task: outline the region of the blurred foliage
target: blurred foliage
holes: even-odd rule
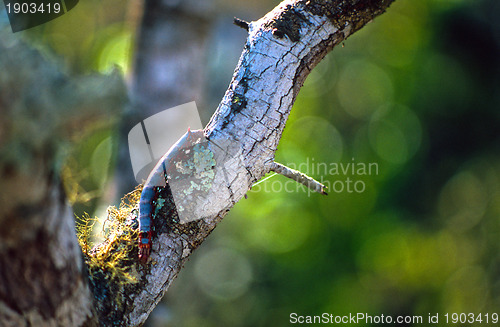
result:
[[[62,169],[64,182],[70,198],[86,200],[97,196],[93,189],[84,190],[76,184],[83,180],[83,171],[93,170],[99,174],[97,183],[102,185],[102,177],[107,171],[101,163],[109,164],[111,143],[95,148],[85,135],[98,129],[107,131],[104,136],[110,141],[114,136],[113,129],[120,116],[127,101],[126,90],[122,75],[115,70],[105,75],[89,71],[85,74],[79,74],[64,67],[57,61],[48,59],[51,55],[48,47],[39,46],[41,53],[25,42],[30,40],[24,32],[13,34],[6,19],[0,19],[0,111],[2,115],[0,122],[0,165],[3,173],[0,184],[3,190],[9,190],[0,195],[0,203],[1,211],[8,212],[10,206],[37,200],[32,193],[34,185],[46,179],[48,174]],[[77,144],[74,148],[82,147],[91,148],[91,152],[66,159],[66,153],[73,153],[72,144]],[[81,171],[66,169],[76,163],[83,165]],[[0,17],[6,17],[3,5],[0,5]],[[91,155],[94,150],[101,151],[95,156]]]
[[[140,14],[140,3],[136,1],[110,0],[104,2],[96,0],[79,1],[75,8],[61,17],[47,23],[20,33],[47,54],[63,60],[71,71],[84,73],[91,71],[107,72],[115,66],[119,67],[125,74],[129,74],[136,25]]]
[[[73,76],[107,74],[113,72],[116,77],[130,74],[133,44],[137,21],[140,16],[140,3],[133,1],[126,2],[115,0],[105,1],[91,0],[80,2],[74,9],[59,18],[47,23],[13,35],[32,45],[52,62],[57,62],[58,68]],[[99,206],[100,200],[105,197],[106,206],[111,201],[112,193],[109,189],[109,179],[112,175],[118,149],[118,126],[121,116],[110,116],[103,120],[97,120],[92,124],[81,125],[75,124],[73,128],[72,147],[66,147],[63,155],[62,172],[65,190],[77,216],[82,216],[86,213],[94,213]],[[80,92],[90,94],[91,90],[83,83],[79,85]],[[108,104],[103,102],[91,110],[82,107],[81,112],[92,111]],[[95,85],[93,91],[105,93],[106,87]],[[121,112],[125,110],[125,94],[122,94]],[[106,110],[100,109],[103,114]]]
[[[397,0],[386,13],[345,41],[345,46],[334,49],[309,76],[295,104],[277,154],[278,161],[295,167],[330,184],[330,196],[313,194],[280,176],[273,177],[254,187],[247,200],[240,201],[192,258],[166,296],[166,305],[157,308],[148,322],[148,326],[288,326],[290,313],[316,315],[327,312],[339,315],[362,312],[374,315],[421,315],[458,312],[493,313],[500,307],[499,251],[500,221],[500,155],[499,151],[500,87],[500,3],[495,0]],[[105,71],[116,64],[128,74],[132,54],[138,11],[136,2],[88,0],[58,20],[23,33],[49,55],[61,56],[72,71]],[[95,133],[83,134],[72,156],[80,166],[69,171],[80,184],[74,186],[86,200],[102,194],[103,180],[112,165],[114,130],[97,128]],[[220,99],[239,55],[243,34],[228,38],[233,30],[219,26],[214,32],[211,69],[227,74],[212,79],[221,80],[221,87],[210,85],[210,92]],[[261,0],[256,10],[246,3],[238,17],[259,18],[252,9],[263,14],[278,2],[269,0],[267,10]],[[377,170],[362,174],[357,168],[376,163]],[[355,164],[356,169],[337,173],[334,168]],[[224,60],[224,52],[237,52],[234,59]]]

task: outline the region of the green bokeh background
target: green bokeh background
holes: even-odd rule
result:
[[[500,231],[500,59],[500,3],[496,0],[396,0],[386,13],[345,41],[345,46],[334,49],[309,76],[296,101],[276,155],[277,161],[297,167],[331,186],[328,196],[313,194],[280,176],[274,176],[255,186],[248,194],[248,199],[240,201],[194,255],[148,322],[148,326],[288,326],[291,312],[303,315],[365,313],[373,315],[422,315],[426,321],[428,314],[442,313],[438,326],[446,326],[443,313],[495,313],[500,311],[500,258],[498,254]],[[137,2],[110,0],[104,1],[84,1],[62,18],[22,33],[49,56],[56,56],[73,72],[108,71],[116,64],[129,75],[137,20]],[[70,167],[72,178],[83,188],[75,206],[78,215],[100,209],[99,200],[106,188],[104,181],[112,170],[116,149],[116,133],[107,127],[83,133],[72,153],[73,158],[93,158]],[[242,4],[237,15],[259,18],[278,2],[262,1],[254,5]],[[336,173],[332,168],[342,165],[378,167],[369,174],[358,170]],[[223,83],[206,97],[218,102],[231,77],[230,73],[223,77]],[[231,72],[236,63],[235,59],[227,63],[219,59],[214,70]],[[232,13],[219,1],[221,19],[230,19]],[[241,51],[241,34],[232,43],[237,54]],[[224,31],[214,31],[214,40],[225,39]],[[486,325],[484,321],[466,325]],[[209,56],[207,65],[214,65]],[[232,9],[240,7],[232,2]]]

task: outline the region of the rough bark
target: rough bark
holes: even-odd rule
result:
[[[393,0],[348,0],[330,1],[297,0],[285,1],[260,20],[250,23],[248,39],[230,85],[216,112],[203,132],[196,132],[196,144],[207,144],[206,153],[216,161],[210,181],[210,190],[197,200],[195,207],[201,207],[192,221],[182,224],[174,217],[180,214],[167,187],[163,196],[167,200],[155,222],[156,232],[150,261],[145,265],[130,261],[140,282],[123,288],[95,275],[89,276],[93,285],[90,293],[86,279],[85,268],[76,252],[76,240],[72,231],[73,218],[55,178],[58,172],[54,160],[61,131],[71,130],[71,122],[81,122],[110,112],[110,106],[104,110],[101,104],[88,114],[89,104],[81,105],[90,97],[88,93],[72,103],[75,109],[70,112],[79,119],[66,118],[63,124],[51,125],[67,114],[57,110],[57,120],[48,120],[48,128],[35,119],[24,126],[17,126],[13,101],[21,94],[0,93],[0,107],[9,115],[7,120],[2,120],[0,140],[2,147],[1,167],[2,195],[0,206],[0,322],[14,326],[93,326],[98,321],[100,326],[141,326],[177,275],[192,251],[198,247],[232,206],[242,198],[254,182],[272,169],[274,157],[285,124],[298,91],[310,71],[332,48],[385,10]],[[32,82],[33,69],[18,76],[20,85],[31,80],[33,88],[54,83],[50,77]],[[38,126],[35,132],[42,133],[42,137],[35,138],[23,136],[23,127]],[[183,147],[176,147],[163,159],[175,166],[175,161]],[[54,93],[46,92],[44,98],[35,97],[35,102],[54,97]],[[95,93],[97,99],[102,92],[116,93],[116,89],[107,88]],[[193,138],[186,136],[184,140],[188,147],[193,145]],[[27,157],[12,155],[20,151],[27,153]],[[2,63],[2,67],[12,65],[15,60],[11,58],[12,62]],[[44,114],[53,116],[53,111],[45,109]],[[18,87],[19,92],[29,92],[25,87]],[[31,108],[30,104],[23,103],[20,108]],[[8,82],[0,90],[10,87]],[[102,287],[94,287],[98,281]]]

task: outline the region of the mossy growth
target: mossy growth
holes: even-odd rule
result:
[[[110,310],[109,304],[121,306],[127,300],[124,296],[126,288],[139,282],[139,275],[136,268],[137,262],[137,240],[138,236],[137,227],[137,209],[143,185],[138,185],[136,189],[123,197],[118,208],[109,206],[101,232],[106,240],[98,244],[93,244],[92,237],[96,232],[95,228],[98,218],[92,218],[86,215],[78,220],[76,230],[79,243],[87,266],[90,285],[96,300],[103,306],[102,310]],[[116,306],[113,311],[117,310]]]

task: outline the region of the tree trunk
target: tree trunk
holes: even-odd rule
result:
[[[202,102],[199,96],[202,92],[205,70],[205,58],[209,27],[213,18],[212,12],[213,0],[172,1],[164,0],[146,0],[144,4],[144,11],[137,40],[130,92],[131,98],[131,108],[122,119],[121,138],[122,143],[119,152],[118,168],[116,174],[116,181],[118,185],[119,195],[128,192],[137,184],[132,173],[128,143],[127,145],[128,132],[139,122],[159,112],[191,101]]]
[[[61,152],[69,140],[86,127],[97,121],[106,121],[111,117],[119,115],[125,99],[124,83],[117,74],[110,76],[91,76],[71,78],[62,73],[53,65],[45,61],[41,55],[16,39],[8,27],[0,30],[0,114],[0,326],[70,326],[97,325],[99,319],[94,308],[93,297],[87,284],[87,273],[75,233],[73,212],[68,204],[60,183],[58,170]]]
[[[73,230],[73,217],[57,181],[57,149],[61,147],[61,139],[71,139],[72,124],[104,118],[117,112],[124,86],[114,78],[70,80],[29,50],[25,60],[19,60],[20,49],[9,44],[2,45],[0,63],[9,78],[0,80],[0,105],[5,119],[0,122],[1,165],[0,242],[0,321],[7,326],[141,326],[179,272],[188,257],[203,241],[232,206],[241,199],[255,181],[271,170],[281,166],[274,164],[274,155],[294,100],[307,75],[331,49],[386,9],[393,0],[349,0],[329,1],[297,0],[284,2],[260,20],[249,23],[239,21],[238,25],[248,29],[249,35],[231,83],[215,114],[205,129],[188,134],[163,159],[169,172],[188,175],[198,188],[180,199],[173,183],[165,185],[159,195],[163,205],[156,204],[155,235],[150,260],[145,264],[138,263],[136,246],[131,240],[130,231],[124,227],[92,252],[86,254],[87,266],[82,264]],[[109,272],[111,265],[133,275],[136,282],[125,284]],[[148,186],[161,179],[165,180],[164,171],[158,168],[150,178]],[[196,177],[179,169],[185,165],[196,171]],[[138,211],[129,209],[129,221],[137,220]],[[120,247],[127,249],[119,259],[111,254],[118,253]],[[184,205],[187,209],[189,221],[182,221]],[[89,86],[85,95],[77,92],[83,86]],[[138,199],[131,205],[138,208]],[[31,98],[26,92],[35,92]]]

